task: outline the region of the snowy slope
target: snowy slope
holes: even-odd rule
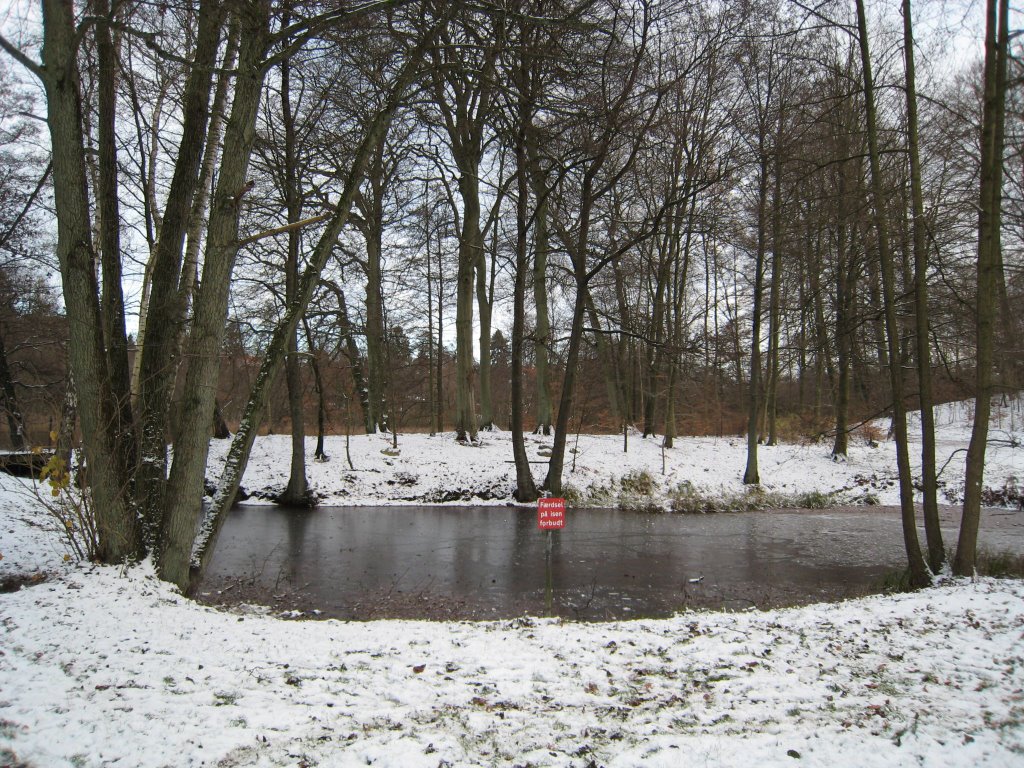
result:
[[[805,505],[828,494],[828,503],[899,503],[894,443],[883,439],[873,444],[864,436],[853,435],[847,462],[833,462],[830,443],[792,444],[759,447],[761,489],[754,491],[741,483],[746,457],[745,440],[739,437],[711,438],[677,438],[675,448],[662,452],[661,440],[631,436],[624,452],[622,435],[569,437],[564,482],[572,502],[579,506],[632,506],[688,509],[708,500],[716,507]],[[400,456],[382,454],[392,444],[388,435],[352,435],[349,450],[354,471],[347,466],[344,436],[327,438],[328,463],[308,463],[307,477],[323,504],[509,503],[515,482],[510,433],[497,432],[481,434],[481,445],[469,447],[457,444],[452,435],[399,435]],[[994,409],[985,480],[994,501],[1005,487],[1018,494],[1024,486],[1024,401]],[[937,461],[942,503],[960,503],[963,494],[965,449],[969,440],[972,402],[942,405],[937,408]],[[257,438],[243,483],[245,490],[267,500],[284,490],[288,479],[290,437],[276,435]],[[527,435],[527,452],[533,462],[542,462],[551,438]],[[230,441],[213,441],[209,479],[216,480]],[[910,419],[914,475],[920,474],[919,417],[915,412]],[[871,434],[885,437],[888,422],[873,423]],[[537,482],[543,481],[547,463],[533,463]],[[311,457],[315,446],[311,437],[306,454]]]

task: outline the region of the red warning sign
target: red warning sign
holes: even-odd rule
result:
[[[565,527],[565,498],[543,498],[538,500],[538,528],[541,530],[550,530],[561,529]]]

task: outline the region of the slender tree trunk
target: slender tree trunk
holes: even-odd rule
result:
[[[203,235],[207,219],[207,213],[226,117],[225,113],[232,78],[225,72],[218,77],[197,187],[186,230],[186,245],[179,286],[179,300],[188,306],[191,302],[198,276],[198,265]],[[140,304],[136,342],[137,349],[132,368],[131,390],[134,404],[138,403],[143,356],[142,351],[145,343],[152,275],[156,259],[151,257],[147,262],[144,276],[143,293]],[[238,50],[239,26],[233,16],[230,21],[225,55],[222,64],[222,69],[228,71],[234,69]],[[184,338],[184,325],[179,330],[175,348],[180,351]],[[156,164],[151,150],[150,167]],[[155,186],[155,178],[146,182]],[[162,220],[155,216],[157,225]],[[154,243],[152,255],[157,251]]]
[[[547,267],[550,244],[547,192],[537,155],[536,140],[532,132],[527,137],[530,182],[536,203],[533,238],[534,242],[533,293],[536,322],[534,333],[534,353],[536,384],[535,405],[536,432],[546,436],[550,435],[553,418],[549,365],[551,341],[547,288]]]
[[[373,434],[372,410],[369,400],[369,393],[367,388],[363,371],[362,358],[352,330],[352,326],[347,310],[347,305],[343,291],[334,282],[325,282],[324,284],[335,296],[338,302],[338,323],[342,346],[342,351],[348,361],[356,393],[360,403],[364,426],[367,434]]]
[[[436,374],[436,409],[437,431],[444,432],[444,389],[443,385],[444,363],[443,329],[444,323],[444,283],[443,252],[441,243],[439,238],[437,257],[438,272],[437,303],[437,351]]]
[[[515,146],[518,196],[516,207],[516,247],[513,300],[513,319],[511,341],[511,428],[516,476],[515,498],[520,502],[532,502],[538,495],[524,442],[523,405],[523,348],[525,325],[525,300],[528,259],[529,202],[530,194],[526,145],[532,110],[529,85],[530,81],[526,51],[521,49],[518,71],[518,121]],[[520,26],[524,37],[522,44],[524,50],[527,45],[525,23]]]
[[[900,337],[896,306],[895,276],[885,209],[886,205],[881,176],[873,84],[864,1],[856,0],[867,127],[872,198],[881,266],[885,323],[888,342],[889,372],[893,403],[893,417],[900,487],[901,514],[904,542],[909,564],[911,587],[923,587],[929,583],[928,571],[919,546],[913,498],[913,480],[910,469],[907,428],[903,399],[903,380],[900,362]]]
[[[569,420],[574,400],[579,353],[583,334],[584,300],[579,288],[574,306],[572,322],[566,356],[566,365],[555,428],[554,441],[547,474],[544,486],[553,496],[560,496],[562,492],[562,475],[564,463],[565,446],[569,428]],[[582,283],[585,287],[581,270],[577,270],[578,286]]]
[[[117,141],[115,126],[118,73],[117,50],[111,34],[111,26],[114,21],[109,0],[94,0],[96,14],[99,18],[96,28],[96,38],[98,74],[98,187],[96,191],[96,204],[99,223],[102,282],[101,302],[105,343],[116,421],[113,426],[120,483],[126,491],[125,498],[132,502],[131,488],[137,449],[130,391],[130,375],[122,283],[122,257],[120,239],[121,218],[119,208]]]
[[[581,188],[581,207],[578,220],[579,224],[578,234],[570,253],[576,289],[570,334],[566,352],[565,369],[555,427],[554,440],[544,487],[554,496],[561,496],[565,447],[574,400],[579,353],[582,342],[587,288],[586,259],[590,241],[589,236],[594,200],[593,189],[594,177],[600,168],[600,164],[593,164],[585,176]]]
[[[431,248],[431,220],[429,204],[430,200],[430,188],[427,182],[424,192],[424,223],[426,274],[427,319],[428,324],[427,333],[427,379],[426,383],[430,430],[430,436],[436,435],[440,430],[437,420],[434,380],[433,375],[436,355],[435,350],[433,302],[433,282]]]
[[[774,181],[772,205],[772,271],[769,296],[769,336],[768,371],[765,404],[767,428],[766,445],[775,446],[778,442],[777,427],[777,393],[779,374],[779,352],[781,313],[780,308],[780,298],[782,279],[782,161],[781,142],[783,118],[784,112],[780,110],[779,127],[776,137],[776,152],[774,164]]]
[[[645,399],[643,437],[654,436],[656,408],[658,397],[657,387],[660,382],[663,359],[662,349],[664,342],[664,334],[666,307],[666,299],[671,263],[671,254],[670,241],[674,234],[669,227],[660,246],[659,260],[656,272],[649,340],[646,346],[644,371]]]
[[[616,375],[617,367],[616,352],[613,345],[604,331],[591,294],[588,289],[585,293],[586,312],[594,334],[598,360],[602,361],[603,375],[610,413],[615,424],[621,422],[620,384]]]
[[[761,322],[765,258],[766,249],[768,164],[767,156],[762,152],[759,182],[757,250],[755,256],[755,276],[753,290],[752,323],[748,403],[747,444],[747,460],[743,480],[744,484],[759,484],[758,457],[758,420],[761,377]]]
[[[15,388],[8,361],[2,330],[0,330],[0,407],[4,412],[7,421],[11,446],[13,450],[18,451],[24,450],[26,446],[24,422],[17,400]]]
[[[302,321],[307,347],[310,352],[310,366],[312,370],[314,379],[314,386],[317,398],[317,441],[313,459],[318,462],[325,462],[329,459],[325,452],[325,435],[327,419],[326,391],[311,329],[307,320],[304,316]]]
[[[939,573],[945,561],[945,551],[940,524],[937,499],[936,454],[930,352],[930,329],[928,304],[926,227],[924,210],[918,136],[918,120],[914,45],[911,0],[902,0],[904,43],[905,75],[908,127],[908,147],[913,220],[913,244],[914,264],[916,344],[921,421],[923,506],[929,565],[933,573]]]
[[[480,352],[479,367],[480,411],[480,428],[489,431],[493,428],[493,417],[491,371],[491,347],[492,303],[493,291],[488,289],[489,278],[488,262],[494,263],[493,259],[487,259],[484,255],[484,250],[482,247],[476,267],[476,291],[480,330],[478,339]],[[497,226],[493,237],[497,238]]]
[[[835,285],[836,289],[836,328],[837,374],[835,401],[835,426],[836,434],[832,454],[834,460],[845,461],[848,453],[848,445],[851,357],[853,338],[852,316],[854,307],[854,293],[856,285],[855,246],[847,242],[846,200],[847,191],[845,166],[840,164],[838,184],[839,203],[838,214],[836,271]],[[845,143],[839,151],[845,151]]]
[[[276,501],[281,505],[310,506],[310,497],[306,474],[304,404],[304,394],[298,345],[298,326],[292,329],[287,341],[287,349],[284,363],[290,420],[291,450],[290,472],[288,484]],[[287,57],[281,64],[281,103],[284,132],[284,193],[288,224],[294,224],[302,220],[303,205],[297,170],[297,144],[295,128],[296,117],[291,105],[291,65]],[[301,230],[292,229],[287,232],[287,254],[285,266],[285,294],[286,306],[297,299],[300,264]],[[282,24],[287,25],[290,17],[286,12]]]
[[[997,254],[1000,244],[1006,79],[1008,48],[1008,0],[988,0],[986,6],[984,98],[981,145],[981,179],[979,204],[976,319],[977,348],[974,422],[966,460],[965,491],[961,524],[953,567],[954,573],[964,576],[974,575],[986,447],[993,390],[993,354],[999,260]]]

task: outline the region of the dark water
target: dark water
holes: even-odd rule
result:
[[[313,611],[340,618],[507,618],[548,613],[587,620],[666,615],[688,607],[739,608],[793,605],[878,592],[886,577],[905,565],[898,509],[854,507],[819,511],[781,511],[695,515],[657,515],[610,510],[569,510],[566,529],[553,534],[550,556],[546,553],[546,534],[537,530],[535,510],[506,507],[387,507],[323,508],[311,511],[241,505],[232,512],[222,532],[200,597],[214,603],[247,601],[266,604],[280,610]],[[989,509],[983,514],[982,546],[1024,554],[1024,513]],[[944,509],[947,545],[955,544],[958,509]]]

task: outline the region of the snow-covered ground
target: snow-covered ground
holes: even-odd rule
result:
[[[899,504],[894,443],[884,439],[889,422],[879,421],[852,436],[847,462],[836,463],[831,457],[831,442],[759,447],[760,488],[752,489],[741,482],[746,460],[745,438],[677,438],[673,449],[662,451],[660,440],[630,435],[626,452],[622,435],[570,435],[565,463],[564,484],[571,503],[580,506],[634,506],[695,511],[709,506],[718,508],[831,505],[849,503]],[[354,470],[348,467],[344,435],[327,438],[328,463],[309,462],[306,476],[322,504],[359,505],[426,503],[508,503],[515,484],[510,432],[481,433],[480,446],[457,445],[451,432],[439,435],[409,434],[399,436],[399,456],[390,455],[390,435],[352,435],[348,450]],[[1004,407],[995,404],[986,464],[985,485],[994,503],[1007,488],[1011,497],[1024,491],[1024,401],[1023,397]],[[963,496],[965,448],[969,440],[973,400],[936,407],[940,503],[959,504]],[[242,485],[257,501],[271,499],[286,488],[289,473],[290,436],[276,435],[257,438]],[[531,461],[542,462],[553,438],[528,434],[527,447]],[[919,414],[910,415],[911,456],[915,474],[920,473]],[[215,481],[230,441],[213,441],[209,478]],[[544,479],[546,463],[533,463],[538,483]],[[308,440],[307,455],[312,458],[315,440]]]
[[[759,613],[683,613],[671,619],[587,625],[537,619],[479,623],[287,621],[252,610],[223,611],[194,604],[154,577],[148,564],[126,570],[65,563],[60,542],[45,530],[45,515],[22,481],[0,474],[0,581],[48,573],[50,578],[0,596],[0,766],[449,766],[612,766],[759,765],[895,766],[1024,765],[1024,582],[952,580],[918,593]],[[507,490],[507,435],[487,435],[483,448],[457,448],[448,437],[402,437],[400,457],[381,455],[381,438],[353,440],[354,473],[346,470],[343,439],[331,444],[332,460],[309,472],[318,492],[337,501],[377,503],[447,491]],[[566,477],[583,494],[598,486],[621,492],[623,474],[631,493],[645,490],[635,473],[647,472],[658,489],[649,495],[665,500],[664,487],[689,482],[703,494],[733,495],[742,466],[741,440],[683,440],[667,456],[665,477],[654,441],[631,440],[629,453],[621,454],[621,438],[580,438],[576,470]],[[883,504],[891,501],[891,445],[856,445],[847,464],[831,463],[826,445],[781,446],[762,450],[762,477],[779,493],[876,493]],[[987,485],[996,488],[1024,474],[1018,417],[996,430]],[[287,465],[286,440],[261,439],[246,482],[250,490],[276,488]],[[963,449],[965,429],[949,420],[943,425],[942,453]],[[953,492],[963,480],[958,453],[942,475]]]
[[[248,612],[224,612],[192,603],[152,576],[149,569],[58,565],[56,551],[36,565],[60,571],[57,578],[0,597],[0,765],[11,766],[453,766],[499,765],[570,766],[790,765],[867,766],[1024,765],[1024,584],[1017,581],[958,581],[914,594],[759,613],[686,613],[667,620],[588,625],[526,618],[506,623],[292,622]],[[16,508],[3,504],[4,563],[52,551]]]

